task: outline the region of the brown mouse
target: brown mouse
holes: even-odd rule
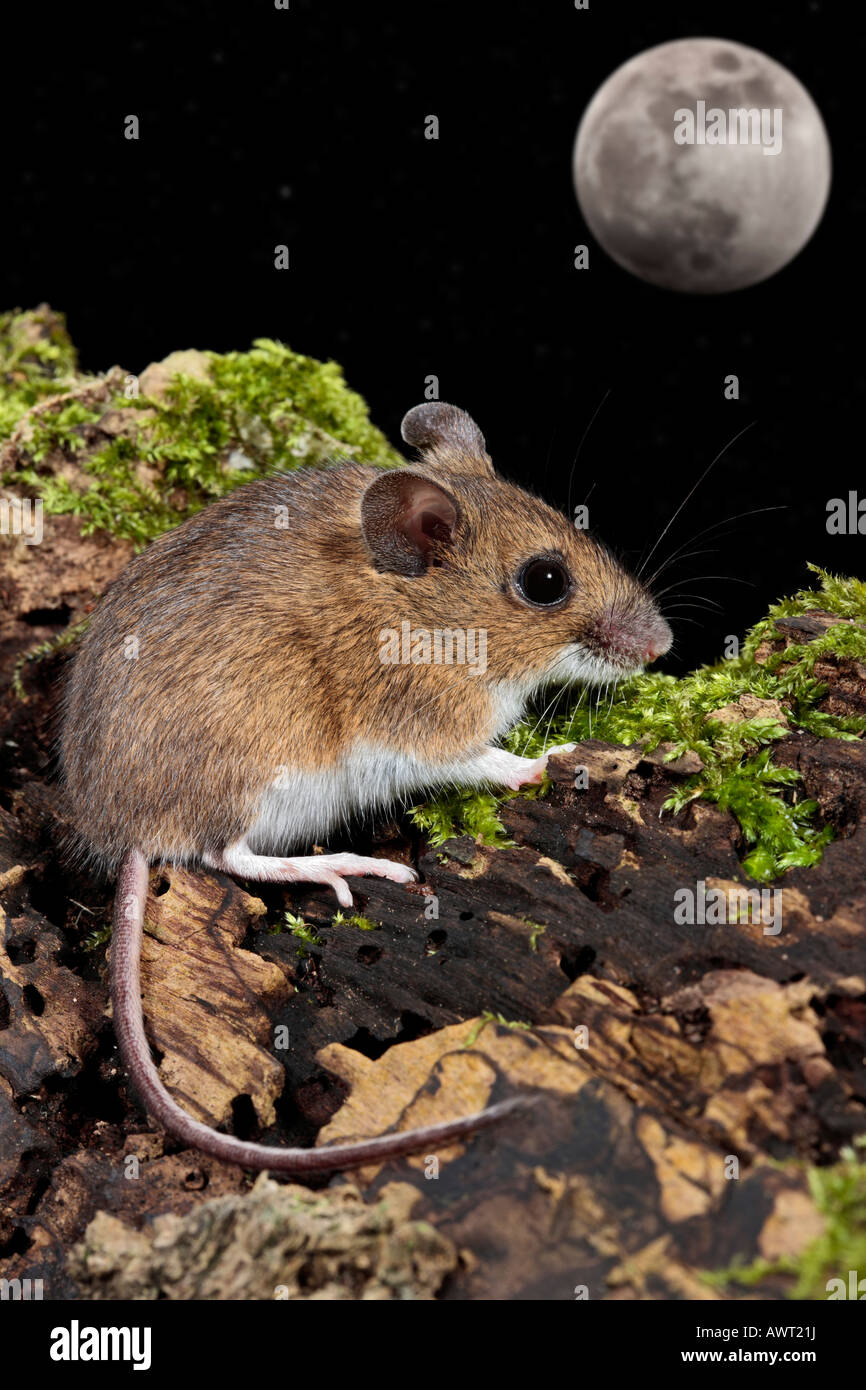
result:
[[[551,682],[599,682],[628,676],[668,649],[672,634],[650,595],[600,544],[538,498],[496,476],[479,429],[467,413],[435,401],[415,407],[403,420],[403,439],[421,451],[419,463],[387,471],[350,460],[259,480],[237,489],[149,545],[106,592],[75,657],[65,699],[61,757],[74,823],[92,864],[118,876],[111,955],[111,983],[115,1028],[130,1077],[151,1115],[176,1137],[218,1158],[255,1168],[300,1172],[342,1169],[452,1141],[500,1118],[515,1101],[436,1126],[328,1148],[286,1149],[245,1142],[193,1120],[166,1092],[152,1060],[143,1025],[139,962],[149,863],[170,862],[217,869],[248,880],[329,883],[343,906],[353,902],[344,877],[375,874],[406,883],[416,876],[405,864],[347,854],[286,855],[321,841],[354,818],[444,786],[517,788],[541,780],[547,756],[530,761],[495,745],[521,717],[532,694]],[[485,662],[448,662],[455,640],[472,633],[465,655],[484,633]],[[444,633],[438,662],[428,639]]]

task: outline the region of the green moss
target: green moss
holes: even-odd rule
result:
[[[112,933],[112,924],[110,920],[102,926],[93,930],[85,936],[82,942],[82,949],[86,952],[90,953],[100,948],[110,942]]]
[[[198,511],[209,502],[256,478],[330,460],[335,455],[355,455],[373,465],[392,466],[403,461],[371,423],[363,398],[347,387],[339,365],[309,358],[269,339],[258,339],[248,353],[201,354],[208,379],[178,374],[159,397],[115,395],[110,403],[91,406],[75,400],[30,418],[17,450],[17,461],[3,473],[4,484],[26,488],[42,497],[47,514],[80,516],[84,535],[100,529],[141,546]],[[2,397],[8,434],[27,409],[45,394],[40,356],[19,388],[10,389],[10,373]],[[123,411],[121,432],[108,439],[95,426],[109,410]],[[49,344],[38,349],[68,370],[74,361]],[[81,475],[71,477],[52,466],[60,458],[75,460]],[[65,379],[66,390],[77,382]]]
[[[861,622],[866,618],[866,582],[843,576],[834,576],[811,564],[807,567],[822,580],[820,590],[809,589],[801,590],[791,597],[780,600],[770,608],[767,617],[754,628],[744,648],[745,653],[752,656],[760,641],[772,637],[772,625],[779,618],[800,615],[815,607],[821,607],[841,617]]]
[[[349,925],[366,932],[380,930],[382,925],[357,913],[352,914],[348,917],[339,909],[334,915],[332,919],[332,925]]]
[[[856,1150],[866,1148],[866,1135],[855,1140],[855,1146],[842,1149],[840,1162],[832,1166],[807,1169],[807,1180],[812,1197],[825,1222],[824,1232],[796,1257],[787,1256],[774,1261],[761,1258],[750,1264],[735,1262],[727,1269],[706,1274],[704,1280],[716,1288],[724,1288],[733,1283],[754,1289],[771,1278],[783,1275],[792,1280],[787,1297],[800,1300],[826,1299],[828,1280],[842,1278],[847,1288],[849,1270],[858,1271],[858,1279],[866,1276],[866,1165]]]
[[[508,1020],[502,1014],[484,1010],[462,1046],[467,1049],[475,1044],[486,1026],[492,1022],[510,1030],[531,1031],[531,1026],[528,1022]]]
[[[62,317],[43,305],[33,311],[14,310],[0,315],[0,440],[8,438],[26,411],[42,400],[70,389],[78,383],[76,355]]]
[[[538,940],[539,936],[545,933],[547,929],[546,925],[535,922],[525,917],[524,921],[530,929],[530,950],[537,953],[538,947]]]
[[[797,797],[798,772],[772,764],[772,744],[787,733],[782,724],[772,717],[749,718],[738,723],[723,723],[706,716],[746,695],[784,703],[788,724],[822,736],[853,740],[866,731],[866,719],[835,717],[816,708],[827,690],[813,675],[816,662],[825,655],[866,660],[866,629],[844,625],[833,627],[811,643],[792,646],[759,663],[754,658],[760,642],[774,638],[773,621],[819,607],[866,625],[866,584],[858,580],[834,577],[810,565],[821,584],[776,604],[748,635],[740,655],[679,678],[652,672],[627,681],[596,707],[583,700],[548,721],[524,721],[505,738],[504,745],[512,752],[535,758],[552,745],[594,738],[625,746],[641,741],[649,752],[664,742],[672,745],[666,756],[671,761],[690,751],[702,758],[703,770],[689,778],[664,802],[667,813],[677,814],[692,800],[702,798],[730,811],[738,822],[748,849],[742,868],[754,879],[769,880],[796,866],[808,866],[818,861],[833,831],[815,825],[816,803]],[[453,835],[470,834],[493,846],[509,843],[497,811],[512,794],[450,792],[413,810],[413,818],[438,846]]]
[[[413,808],[410,814],[413,821],[425,833],[432,847],[438,847],[456,835],[468,834],[486,844],[498,847],[508,847],[512,844],[498,816],[498,809],[513,793],[498,794],[454,789],[446,792],[435,799]]]
[[[29,416],[32,406],[100,381],[81,376],[63,318],[44,307],[0,315],[0,439],[18,429],[1,482],[42,496],[47,514],[80,516],[84,533],[102,530],[140,546],[250,479],[348,454],[385,467],[402,461],[371,422],[363,399],[348,388],[337,363],[316,361],[270,339],[258,339],[248,352],[196,355],[204,377],[178,374],[160,395],[130,399],[117,393],[108,404],[91,405],[73,397]],[[535,757],[552,744],[594,737],[618,744],[671,742],[671,759],[693,750],[705,765],[669,798],[664,809],[675,815],[693,798],[713,801],[736,816],[748,848],[743,869],[755,879],[768,879],[818,860],[831,833],[815,824],[816,805],[797,797],[797,773],[773,766],[771,747],[786,731],[774,719],[758,718],[731,725],[707,719],[706,715],[746,694],[784,702],[789,723],[820,736],[854,738],[863,734],[866,721],[834,717],[817,708],[824,691],[813,670],[822,656],[866,659],[866,633],[855,627],[835,626],[812,643],[794,646],[760,664],[754,660],[759,643],[773,635],[774,620],[817,607],[866,623],[866,584],[817,571],[821,586],[779,602],[749,634],[740,656],[681,678],[649,673],[622,685],[602,708],[578,703],[564,715],[518,726],[504,741],[509,750]],[[497,813],[511,794],[454,790],[413,809],[413,818],[435,847],[459,833],[502,848],[511,843]],[[109,409],[116,413],[110,438],[98,423]],[[27,661],[47,654],[47,647],[27,654]],[[543,795],[549,784],[521,795]]]
[[[300,917],[286,910],[283,916],[283,921],[275,924],[269,928],[269,934],[280,934],[287,931],[303,943],[298,949],[297,954],[302,957],[306,955],[305,945],[323,945],[322,939],[316,935],[314,929]]]

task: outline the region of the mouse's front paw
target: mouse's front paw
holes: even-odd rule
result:
[[[576,749],[577,744],[571,743],[553,747],[538,759],[518,759],[523,767],[514,769],[513,775],[506,785],[513,790],[519,790],[522,786],[539,785],[543,780],[549,758],[554,754],[570,753]]]

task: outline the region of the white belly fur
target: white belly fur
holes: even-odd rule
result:
[[[334,767],[318,772],[302,772],[286,767],[261,798],[254,822],[245,837],[250,849],[257,854],[283,853],[323,840],[334,831],[347,826],[352,819],[367,817],[392,805],[410,804],[420,793],[450,785],[471,786],[474,779],[466,774],[466,762],[482,747],[508,730],[521,718],[530,690],[509,684],[494,689],[495,709],[491,725],[479,733],[478,743],[450,763],[438,763],[407,753],[366,743],[357,745]]]

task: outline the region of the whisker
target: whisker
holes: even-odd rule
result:
[[[719,554],[719,548],[706,548],[687,552],[681,555],[677,554],[664,561],[649,578],[642,581],[646,587],[650,587],[675,561],[683,562],[688,559],[700,555]]]
[[[686,541],[674,551],[656,572],[653,578],[663,571],[664,567],[676,558],[685,545],[691,544],[707,535],[718,527],[726,525],[732,522],[752,516],[778,510],[787,510],[786,505],[774,505],[745,511],[712,523]],[[652,579],[644,582],[648,585],[652,583]]]
[[[527,750],[532,738],[548,711],[558,698],[561,692],[558,688],[552,698],[544,708],[527,736],[527,738],[522,750],[521,756],[526,756]]]
[[[572,715],[565,738],[566,742],[570,741],[570,736],[574,725],[574,721],[586,695],[589,687],[585,686],[582,690],[580,696],[575,705],[573,710]]]
[[[752,420],[747,426],[743,427],[715,457],[700,476],[663,530],[655,544],[638,572],[639,577],[657,549],[659,545],[695,492],[714,466],[724,454],[729,449],[757,422]]]
[[[569,477],[567,497],[569,518],[572,513],[571,507],[572,489],[575,469],[585,442],[594,423],[611,393],[612,389],[610,386],[605,392],[583,433],[573,460]]]
[[[681,608],[686,608],[712,611],[714,607],[716,612],[724,612],[724,609],[719,605],[711,605],[705,602],[703,603],[686,603],[675,605],[667,611],[674,612]]]
[[[731,582],[737,582],[750,587],[755,587],[754,582],[733,576],[708,574],[695,576],[691,575],[687,576],[681,581],[657,592],[656,598],[663,597],[666,593],[674,592],[679,588],[681,583],[690,582],[700,582],[704,580],[711,580]],[[702,596],[693,594],[689,596]]]
[[[547,730],[543,742],[542,755],[546,752],[553,722],[559,704],[567,691],[568,687],[564,685],[560,688],[549,722],[548,720]]]
[[[701,600],[708,604],[712,604],[716,606],[721,606],[717,601],[704,594],[699,592],[682,590],[677,584],[664,592],[671,593],[676,597],[691,598]]]

